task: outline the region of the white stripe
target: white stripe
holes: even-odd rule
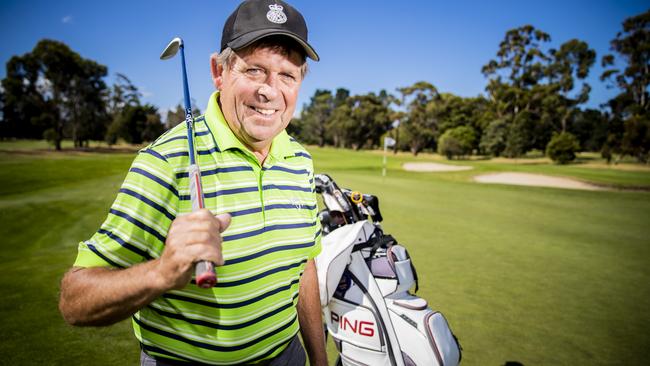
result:
[[[249,266],[245,269],[241,271],[227,271],[230,272],[225,274],[221,273],[219,275],[219,280],[222,282],[233,282],[238,280],[243,279],[249,278],[262,273],[271,269],[294,264],[298,264],[302,260],[306,260],[308,256],[302,255],[297,255],[284,260],[278,260],[264,263],[264,266]]]
[[[161,235],[165,237],[168,231],[168,227],[163,227],[154,222],[148,217],[143,216],[139,215],[136,211],[132,210],[131,207],[124,206],[119,202],[116,201],[111,208],[118,209],[127,214],[133,218],[136,219],[151,228],[157,231]],[[139,231],[143,229],[138,228]],[[135,224],[130,223],[131,225]]]
[[[167,210],[171,215],[177,216],[176,207],[168,204],[171,202],[167,196],[160,195],[161,192],[170,192],[165,189],[164,190],[152,191],[148,189],[147,190],[148,186],[144,185],[136,185],[126,182],[121,187],[127,188],[153,201]]]

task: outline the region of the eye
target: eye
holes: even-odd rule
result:
[[[247,74],[251,76],[257,76],[262,74],[263,72],[264,71],[260,68],[250,68],[246,69],[246,74]]]
[[[290,82],[294,82],[296,81],[296,77],[292,74],[288,73],[281,73],[280,76],[286,81]]]

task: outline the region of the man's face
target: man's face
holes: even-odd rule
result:
[[[220,102],[223,114],[232,131],[241,141],[255,152],[268,152],[272,139],[282,131],[289,123],[293,115],[296,105],[298,93],[302,81],[301,70],[301,57],[293,52],[287,55],[274,48],[259,48],[252,50],[246,50],[238,53],[232,66],[226,70],[221,65],[217,68],[215,80],[215,84],[220,91]]]

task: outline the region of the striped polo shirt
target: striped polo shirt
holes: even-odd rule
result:
[[[317,219],[317,203],[314,191],[313,165],[310,154],[284,131],[274,138],[269,154],[263,165],[236,137],[229,128],[217,103],[218,92],[211,96],[205,115],[195,119],[195,143],[197,158],[200,167],[206,207],[216,214],[231,213],[232,223],[222,235],[225,264],[217,268],[218,284],[212,289],[200,289],[193,281],[183,289],[167,292],[134,315],[132,319],[135,334],[144,350],[152,356],[214,364],[231,364],[256,361],[273,357],[281,352],[299,330],[296,308],[300,277],[308,260],[320,252],[320,225]],[[189,159],[185,124],[181,123],[144,149],[136,157],[102,226],[89,240],[80,243],[75,266],[85,267],[104,266],[124,268],[159,257],[164,249],[165,238],[172,221],[179,215],[191,212],[188,172]]]

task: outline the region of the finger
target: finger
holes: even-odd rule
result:
[[[228,228],[231,222],[231,215],[227,213],[226,213],[215,216],[215,217],[219,222],[219,232],[222,233]]]
[[[190,215],[191,219],[196,220],[205,220],[210,219],[214,216],[213,215],[210,210],[203,208],[191,213]]]

